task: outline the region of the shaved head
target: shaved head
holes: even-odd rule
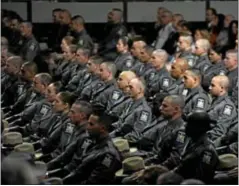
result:
[[[227,76],[223,75],[220,75],[213,77],[212,81],[217,81],[221,87],[222,87],[226,90],[228,90],[229,84],[229,78]]]

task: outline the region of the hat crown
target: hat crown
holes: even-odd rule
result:
[[[232,154],[222,154],[224,155],[220,155],[219,158],[219,164],[218,168],[221,169],[229,169],[234,168],[238,166],[238,159],[236,155]]]
[[[124,152],[128,151],[129,153],[130,149],[129,144],[127,140],[123,139],[118,139],[114,141],[114,144],[120,152]]]
[[[31,143],[25,143],[15,146],[14,150],[17,152],[21,152],[34,153],[35,152],[34,147]]]
[[[123,162],[123,172],[126,173],[130,173],[135,172],[141,170],[145,168],[145,166],[143,158],[139,157],[132,157],[125,159]]]
[[[17,132],[9,132],[5,134],[4,133],[3,140],[3,144],[6,145],[12,145],[21,144],[23,141],[21,133]]]

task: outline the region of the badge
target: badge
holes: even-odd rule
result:
[[[204,72],[208,69],[209,65],[205,65],[203,69]]]
[[[168,78],[164,78],[163,81],[163,87],[169,87],[169,79]]]
[[[79,45],[83,45],[83,40],[79,40],[78,44],[79,42]]]
[[[118,35],[121,36],[123,33],[123,29],[121,29],[118,31]]]
[[[204,152],[203,158],[202,161],[203,163],[210,164],[211,163],[212,153],[210,152]]]
[[[22,93],[23,89],[23,85],[19,85],[18,88],[18,94],[20,95]]]
[[[224,70],[220,70],[219,73],[219,75],[225,75],[225,71]]]
[[[227,105],[224,107],[223,114],[226,115],[230,116],[232,113],[232,111],[233,107],[229,105]]]
[[[112,99],[114,100],[118,100],[120,96],[120,93],[117,91],[113,91]]]
[[[69,123],[68,122],[66,128],[65,132],[69,134],[72,134],[74,128],[73,124]]]
[[[29,48],[30,50],[34,51],[35,49],[35,45],[36,44],[32,43]]]
[[[185,133],[183,132],[179,132],[177,136],[177,137],[176,141],[180,143],[184,143],[185,139]]]
[[[193,65],[193,59],[188,59],[188,64],[191,68]]]
[[[150,73],[150,75],[149,79],[152,80],[154,78],[155,74],[156,73]]]
[[[189,89],[184,89],[182,93],[183,96],[187,96],[188,90]]]
[[[126,63],[126,67],[130,67],[128,68],[132,67],[132,65],[131,61],[127,61]]]
[[[112,162],[113,158],[112,156],[107,154],[104,159],[103,158],[102,165],[103,165],[109,168]]]
[[[48,106],[44,105],[42,105],[40,112],[42,115],[45,115],[49,110]]]
[[[197,103],[196,107],[199,108],[204,109],[205,105],[205,100],[203,98],[199,98],[197,101]]]
[[[145,111],[142,111],[140,117],[140,121],[147,122],[149,118],[149,113]]]

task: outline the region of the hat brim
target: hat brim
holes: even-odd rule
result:
[[[130,148],[130,153],[134,153],[138,151],[138,149],[136,148]]]
[[[121,169],[119,170],[115,173],[116,178],[117,177],[126,177],[130,175],[126,174],[123,174],[123,169]]]
[[[43,155],[43,153],[35,153],[35,159],[38,159],[42,157]]]

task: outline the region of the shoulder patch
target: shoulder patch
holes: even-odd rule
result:
[[[86,139],[82,145],[81,148],[84,149],[88,147],[92,142],[90,139]]]
[[[207,151],[205,152],[204,153],[202,158],[202,162],[207,164],[211,164],[212,154],[211,152]]]
[[[40,112],[40,114],[44,115],[49,111],[49,107],[46,105],[42,105]]]
[[[196,107],[199,108],[204,109],[205,105],[205,100],[202,98],[198,98],[197,100]]]
[[[81,45],[83,45],[83,40],[81,40],[83,39],[79,40],[78,44]]]
[[[180,143],[184,143],[185,139],[185,132],[180,131],[180,133],[179,131],[176,139],[176,141]]]
[[[112,98],[114,100],[118,100],[120,96],[120,92],[117,91],[113,91]]]
[[[73,124],[69,123],[67,123],[65,132],[69,134],[72,134],[74,128]]]
[[[149,76],[149,80],[152,80],[154,78],[155,74],[154,72],[151,72]]]
[[[132,67],[132,62],[128,60],[126,63],[126,67],[130,67],[128,68]]]
[[[123,29],[121,27],[121,30],[120,28],[118,32],[117,32],[120,37],[123,33]]]
[[[224,115],[226,115],[230,116],[232,113],[233,107],[230,105],[225,105],[223,112]]]
[[[189,89],[184,89],[182,93],[183,96],[187,96],[188,90]]]
[[[163,85],[161,86],[165,87],[169,87],[169,79],[168,78],[164,78],[163,81]]]
[[[108,169],[110,167],[113,161],[113,159],[112,155],[108,154],[104,157],[104,158],[102,162],[102,165],[106,166]]]
[[[33,43],[32,43],[29,48],[30,50],[34,51],[36,47],[37,46]]]
[[[147,122],[149,119],[149,113],[146,111],[142,111],[140,117],[140,121]]]

